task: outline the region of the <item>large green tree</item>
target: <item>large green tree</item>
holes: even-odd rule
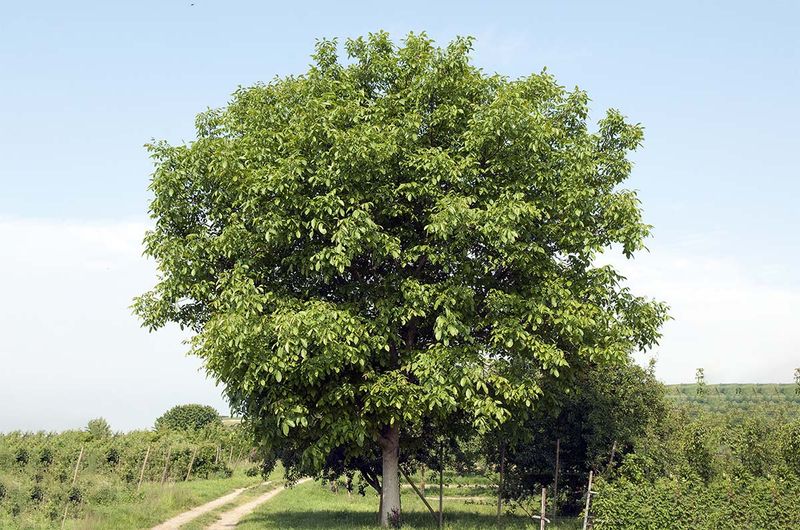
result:
[[[403,432],[415,431],[425,421],[442,424],[451,414],[467,414],[476,429],[489,429],[508,419],[511,411],[535,407],[543,378],[559,377],[577,358],[608,363],[656,342],[665,307],[629,293],[612,267],[595,267],[597,254],[613,247],[628,256],[641,249],[650,228],[642,222],[636,193],[618,188],[632,170],[626,154],[641,144],[642,129],[610,110],[592,132],[587,126],[587,95],[580,90],[566,91],[547,72],[514,80],[486,74],[470,63],[471,39],[460,38],[441,49],[424,35],[410,35],[397,47],[383,32],[345,42],[347,61],[338,59],[336,41],[319,41],[308,72],[237,90],[226,107],[199,114],[196,140],[186,145],[150,144],[155,164],[151,213],[156,225],[146,236],[146,253],[156,259],[161,273],[156,288],[136,300],[135,310],[152,329],[174,321],[194,331],[192,350],[224,387],[231,404],[245,415],[263,442],[276,447],[290,440],[307,469],[320,468],[334,449],[357,455],[376,443],[382,451],[382,524],[399,514],[398,456]]]

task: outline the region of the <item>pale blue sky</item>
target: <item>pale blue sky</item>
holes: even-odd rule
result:
[[[170,390],[169,400],[200,400],[216,392],[193,371],[198,365],[183,359],[175,334],[157,339],[142,336],[123,303],[152,282],[152,269],[138,260],[139,229],[146,223],[150,162],[142,145],[152,138],[191,141],[195,114],[209,106],[222,106],[235,87],[305,70],[316,38],[357,36],[383,28],[400,40],[407,31],[426,31],[443,45],[455,35],[475,35],[475,61],[488,72],[518,76],[548,68],[562,84],[588,90],[595,118],[612,106],[646,127],[646,139],[629,186],[639,189],[647,221],[655,225],[650,255],[623,266],[635,288],[673,304],[676,320],[666,328],[658,373],[669,382],[690,380],[696,366],[705,366],[709,380],[790,381],[792,367],[800,364],[797,332],[800,283],[794,269],[800,255],[799,171],[800,135],[800,2],[575,2],[390,2],[303,2],[283,3],[234,1],[30,2],[0,0],[0,221],[1,247],[17,260],[13,274],[6,274],[6,302],[0,301],[0,315],[13,315],[15,324],[0,320],[0,355],[10,359],[26,348],[26,360],[4,365],[7,385],[31,367],[23,362],[48,362],[48,355],[78,356],[94,367],[101,358],[112,363],[131,357],[123,350],[115,357],[99,344],[94,351],[80,341],[88,326],[100,333],[90,315],[67,326],[68,338],[49,338],[47,322],[58,323],[63,313],[116,315],[107,343],[136,344],[143,359],[157,350],[173,381],[190,366],[186,394]],[[17,309],[30,301],[32,289],[50,301],[52,276],[40,270],[43,259],[85,266],[87,252],[100,256],[89,264],[109,273],[102,293],[91,294],[100,283],[88,280],[55,304],[39,304],[22,314]],[[124,425],[139,425],[153,410],[119,420]],[[167,380],[141,373],[157,393]],[[104,378],[102,369],[95,368],[85,384]],[[38,347],[26,343],[31,333],[42,336]],[[0,431],[16,416],[0,414]],[[113,301],[99,302],[110,292],[120,293]],[[168,404],[166,394],[152,408]]]

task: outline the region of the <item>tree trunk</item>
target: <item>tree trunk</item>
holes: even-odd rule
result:
[[[386,527],[396,523],[400,513],[400,491],[399,468],[399,431],[396,425],[386,428],[379,441],[382,451],[382,491],[381,516],[380,520],[381,526]]]

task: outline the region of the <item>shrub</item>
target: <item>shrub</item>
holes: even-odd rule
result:
[[[19,448],[15,455],[15,462],[21,466],[26,466],[29,460],[29,452],[24,448]]]
[[[53,463],[53,451],[48,447],[44,447],[40,455],[39,461],[42,465],[46,467]]]
[[[781,449],[783,457],[789,469],[800,476],[800,420],[785,426],[781,436]]]
[[[118,465],[120,457],[119,451],[115,447],[111,447],[106,454],[106,463],[112,465]]]
[[[76,487],[72,487],[69,492],[68,496],[68,500],[73,503],[77,504],[81,502],[83,498],[83,495],[80,489]]]
[[[161,430],[174,430],[183,431],[200,429],[215,425],[222,426],[222,422],[217,411],[213,407],[196,404],[189,404],[185,405],[179,405],[172,408],[156,420],[155,425],[156,429]]]
[[[792,530],[800,528],[800,513],[796,508],[796,500],[800,493],[799,481],[770,477],[742,477],[738,478],[725,477],[707,484],[702,479],[690,480],[675,478],[661,478],[652,483],[637,483],[625,480],[609,483],[598,479],[592,510],[594,522],[593,528],[600,530],[632,529],[653,530],[682,530],[688,528],[695,530],[735,530],[743,528],[757,528],[761,530]]]
[[[44,491],[40,484],[36,484],[32,489],[30,495],[30,499],[35,503],[40,503],[44,498]]]

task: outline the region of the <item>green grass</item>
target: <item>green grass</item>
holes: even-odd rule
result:
[[[249,489],[238,496],[232,501],[208,513],[201,516],[182,526],[180,530],[202,530],[216,521],[225,512],[246,503],[267,492],[281,486],[281,481],[276,481],[272,480],[267,484],[260,485]]]
[[[73,530],[131,530],[151,527],[193,507],[203,504],[239,488],[253,486],[262,481],[261,477],[245,477],[244,468],[236,470],[231,478],[223,479],[193,480],[160,486],[159,484],[145,484],[137,496],[130,500],[106,505],[86,506],[84,518],[67,522],[66,528]]]
[[[283,492],[248,516],[237,526],[237,530],[264,530],[271,529],[294,530],[323,529],[341,530],[348,529],[361,530],[372,529],[377,526],[376,514],[379,498],[372,492],[363,497],[356,494],[349,496],[343,490],[335,493],[316,482],[304,484]],[[455,499],[444,499],[445,528],[462,530],[497,528],[493,498],[487,497],[487,503],[478,503]],[[427,529],[436,528],[436,522],[413,491],[403,491],[402,500],[404,529]],[[540,525],[523,516],[503,515],[502,520],[503,528],[516,529],[538,529]],[[571,530],[581,527],[575,520],[548,526],[548,530]],[[439,499],[432,495],[429,499],[435,510]]]

